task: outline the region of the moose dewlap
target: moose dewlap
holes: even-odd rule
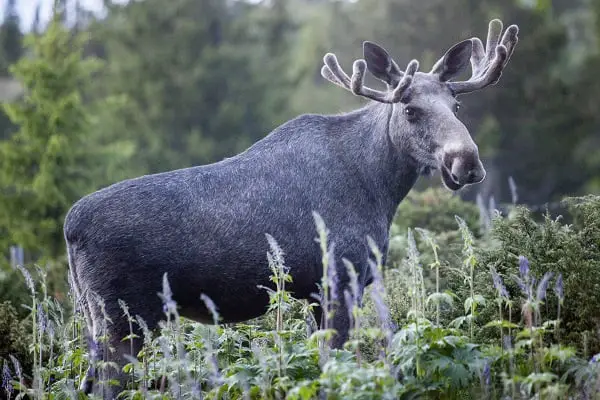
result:
[[[132,315],[139,315],[153,329],[163,316],[162,302],[156,293],[161,291],[163,277],[166,273],[181,315],[207,324],[213,320],[200,295],[208,296],[215,304],[223,322],[244,321],[264,314],[268,306],[268,293],[260,286],[272,287],[265,255],[268,249],[267,233],[284,249],[286,262],[293,280],[288,289],[298,298],[312,298],[322,277],[321,252],[316,239],[313,212],[320,214],[327,226],[337,268],[337,296],[333,301],[335,311],[328,325],[338,331],[331,345],[340,347],[347,338],[350,322],[344,295],[350,281],[343,259],[350,261],[356,269],[361,293],[372,280],[368,261],[370,256],[366,236],[370,236],[385,255],[389,228],[397,207],[421,175],[439,169],[444,185],[453,191],[482,181],[486,175],[475,143],[456,114],[459,104],[456,97],[497,83],[517,44],[518,27],[513,25],[504,31],[500,20],[492,20],[485,45],[476,37],[453,45],[427,73],[418,71],[419,63],[413,59],[403,71],[383,48],[371,42],[364,42],[364,59],[355,60],[351,77],[343,71],[333,53],[324,56],[323,77],[358,96],[372,100],[362,108],[343,115],[302,115],[284,124],[240,154],[217,163],[146,176],[120,182],[82,198],[69,210],[64,227],[69,258],[71,283],[86,318],[92,337],[102,336],[103,317],[98,298],[102,298],[108,318],[109,346],[115,349],[103,357],[122,367],[131,351],[131,343],[120,340],[130,334],[127,320],[122,318],[118,300],[126,302]],[[121,387],[98,387],[104,397],[111,398],[122,389],[126,377],[114,370],[111,377],[121,382]],[[387,90],[376,90],[363,85],[366,70],[387,85]],[[470,64],[473,76],[467,81],[452,81]],[[88,392],[93,389],[94,373],[90,370],[85,388]],[[140,340],[133,340],[134,356],[140,350]],[[319,321],[323,312],[316,310]]]

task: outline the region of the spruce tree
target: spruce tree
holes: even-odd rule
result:
[[[23,36],[20,29],[20,18],[17,9],[17,0],[7,0],[4,10],[4,19],[0,28],[0,76],[4,76],[8,75],[8,69],[10,65],[18,60],[22,54],[22,40]]]
[[[9,77],[8,67],[22,56],[22,34],[20,30],[20,19],[17,10],[17,4],[16,0],[8,0],[5,5],[4,10],[4,19],[0,27],[0,101],[10,100],[19,95],[19,86]],[[8,137],[14,128],[5,114],[0,111],[0,139]]]
[[[18,130],[9,138],[0,143],[0,246],[4,249],[11,245],[19,245],[25,248],[30,258],[38,261],[59,259],[64,253],[64,243],[62,229],[64,217],[70,206],[83,195],[116,179],[105,172],[115,170],[115,165],[129,156],[133,150],[128,146],[119,143],[105,144],[99,134],[98,126],[103,122],[94,117],[101,114],[95,110],[110,110],[114,102],[103,99],[90,103],[83,100],[88,97],[86,89],[92,75],[101,65],[97,60],[82,57],[83,40],[82,36],[75,36],[55,17],[44,34],[39,36],[29,35],[25,42],[28,56],[23,58],[9,69],[26,90],[23,98],[3,105],[4,110]]]

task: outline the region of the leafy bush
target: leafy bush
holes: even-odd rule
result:
[[[589,196],[576,199],[569,199],[565,201],[573,218],[573,224],[564,224],[561,217],[553,219],[548,215],[540,222],[536,222],[531,212],[522,207],[516,207],[507,218],[495,218],[492,236],[497,242],[495,247],[482,249],[480,253],[480,264],[495,267],[501,275],[509,279],[508,287],[511,294],[518,293],[519,289],[510,276],[516,275],[518,270],[518,256],[524,256],[529,260],[532,272],[540,276],[549,271],[562,275],[565,299],[561,311],[560,336],[564,342],[578,347],[585,355],[600,352],[600,240],[600,196]],[[545,310],[551,319],[556,319],[558,310],[556,296],[549,295]]]
[[[125,304],[121,304],[125,317],[142,328],[145,348],[124,369],[131,378],[124,398],[285,399],[361,399],[598,398],[600,394],[600,354],[591,357],[570,345],[569,327],[577,326],[569,314],[576,308],[568,296],[585,273],[594,268],[598,242],[599,198],[591,197],[573,201],[575,224],[566,226],[549,219],[538,224],[523,209],[515,209],[507,219],[495,219],[494,242],[477,240],[464,219],[455,217],[460,259],[446,262],[440,258],[438,236],[426,230],[406,230],[406,257],[398,267],[384,271],[381,252],[372,246],[374,283],[365,293],[365,305],[361,310],[350,295],[354,319],[349,341],[342,350],[328,347],[331,330],[307,330],[310,305],[292,298],[285,288],[290,278],[280,249],[273,239],[268,259],[276,289],[269,292],[271,312],[267,316],[245,324],[206,326],[181,319],[172,300],[168,280],[164,280],[162,297],[165,304],[165,319],[157,333],[148,331],[143,321],[131,316]],[[68,319],[51,297],[47,297],[42,278],[42,297],[33,289],[30,321],[35,332],[28,357],[35,360],[31,382],[20,379],[12,364],[4,364],[2,386],[5,393],[13,397],[18,389],[34,398],[82,396],[76,390],[89,364],[95,364],[102,380],[106,361],[89,359],[82,337],[82,319],[78,314]],[[417,243],[430,248],[431,266],[424,263]],[[586,262],[577,267],[563,262],[567,255]],[[324,292],[331,288],[330,274],[321,281]],[[323,250],[327,251],[326,236],[320,234]],[[426,269],[432,270],[431,281],[426,285]],[[583,309],[592,315],[594,300]],[[545,246],[548,255],[534,245]]]
[[[24,322],[19,319],[17,312],[11,303],[7,301],[0,304],[0,367],[2,367],[2,360],[7,363],[11,360],[11,356],[19,360],[28,360],[28,350],[29,334]],[[26,363],[24,366],[26,368],[31,366]]]
[[[413,228],[418,227],[438,234],[448,232],[456,232],[456,223],[455,216],[457,215],[464,219],[470,230],[479,236],[479,209],[472,203],[463,200],[457,195],[443,188],[430,188],[421,192],[412,190],[400,204],[394,220],[394,226],[391,234],[405,233],[408,228]]]
[[[479,217],[480,213],[477,206],[469,202],[464,201],[458,196],[442,188],[428,189],[422,192],[411,191],[399,206],[390,231],[390,241],[387,264],[387,268],[401,267],[408,254],[407,250],[409,243],[407,230],[416,228],[430,232],[437,245],[438,259],[442,264],[442,268],[447,267],[452,264],[459,264],[462,256],[463,241],[458,230],[455,216],[459,216],[478,240],[485,240],[482,236],[480,229]],[[417,234],[416,240],[417,248],[425,265],[430,265],[435,262],[435,259],[431,244],[421,234]],[[426,285],[430,283],[433,279],[429,271],[425,270]]]

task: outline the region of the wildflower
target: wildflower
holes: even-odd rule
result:
[[[512,202],[514,204],[516,204],[518,200],[518,195],[516,183],[513,177],[511,176],[509,176],[508,181],[510,189]]]
[[[560,273],[557,278],[554,291],[561,304],[564,299],[563,284],[563,278],[561,273]]]
[[[120,307],[123,311],[125,316],[130,317],[129,308],[127,304],[123,300],[119,299],[118,298],[118,303]]]
[[[388,337],[388,343],[391,343],[391,333],[392,329],[391,318],[389,309],[384,300],[385,290],[381,273],[376,263],[370,260],[369,263],[373,277],[373,289],[370,294],[382,327]]]
[[[515,275],[512,276],[519,287],[522,293],[527,297],[529,297],[530,289],[521,278]]]
[[[266,237],[270,247],[271,251],[269,254],[272,258],[272,262],[277,265],[283,265],[285,264],[284,259],[284,253],[283,251],[276,241],[271,235],[267,234],[266,233]]]
[[[151,333],[145,320],[138,315],[136,315],[136,320],[138,324],[142,330],[144,337],[144,341],[145,345],[149,345],[151,343],[152,339],[152,333]]]
[[[547,272],[542,278],[537,288],[537,300],[539,301],[543,300],[546,296],[547,288],[549,284],[550,279],[552,278],[553,274],[552,272]]]
[[[336,266],[334,250],[335,252],[335,244],[331,243],[328,253],[328,275],[330,282],[328,282],[330,286],[330,296],[333,300],[338,298],[338,286],[339,280]]]
[[[88,336],[88,345],[90,356],[93,360],[97,359],[100,355],[100,347],[96,341],[90,336]]]
[[[47,326],[48,337],[52,340],[54,340],[55,336],[55,332],[54,325],[52,322],[53,321],[48,321],[48,328]]]
[[[509,295],[505,286],[501,278],[494,268],[492,267],[490,268],[493,280],[493,284],[498,293],[499,297],[505,297],[503,298],[509,299]]]
[[[32,295],[36,294],[35,293],[35,287],[34,282],[29,272],[21,265],[17,265],[17,267],[24,277],[26,282],[26,284]]]
[[[527,281],[529,274],[530,268],[529,264],[529,260],[525,257],[523,256],[519,256],[519,269],[520,275],[523,280]]]
[[[479,211],[480,220],[480,224],[485,231],[489,231],[491,224],[491,220],[488,211],[484,205],[482,196],[478,192],[476,199],[476,203],[478,207]]]
[[[600,363],[600,353],[599,353],[597,354],[596,354],[590,359],[589,364],[591,365],[595,365],[599,363]]]
[[[173,358],[171,348],[166,337],[162,336],[161,335],[158,339],[159,346],[161,350],[162,354],[162,357],[166,360],[172,360]]]
[[[482,374],[483,379],[484,381],[485,387],[489,387],[491,383],[491,365],[489,361],[488,360],[485,364]]]
[[[11,381],[11,375],[9,367],[7,362],[4,362],[0,381],[1,383],[1,387],[7,392],[11,392],[13,391],[13,387]]]
[[[163,301],[163,312],[166,314],[176,314],[176,302],[172,298],[172,292],[170,286],[168,282],[167,273],[163,274],[163,290],[160,296]]]
[[[350,282],[350,290],[351,290],[350,294],[352,298],[352,304],[356,304],[360,306],[358,303],[359,299],[359,294],[358,276],[354,266],[350,261],[344,259],[342,260],[346,267],[346,271],[348,275]]]
[[[9,356],[13,364],[14,369],[17,376],[19,380],[19,383],[22,379],[22,372],[20,364],[18,360],[11,354]]]
[[[46,314],[45,314],[41,304],[38,303],[37,308],[37,313],[38,325],[41,333],[45,333],[47,326],[47,319]]]
[[[496,202],[494,196],[490,196],[489,201],[489,205],[488,207],[490,215],[492,215],[497,211],[497,207]]]
[[[508,350],[512,349],[512,337],[509,335],[505,335],[503,338],[503,340],[504,348]]]
[[[210,297],[204,294],[201,294],[200,298],[204,303],[211,314],[213,318],[215,324],[217,324],[220,318],[219,315],[216,304],[214,303]]]
[[[349,290],[344,290],[344,297],[347,308],[348,316],[349,316],[349,320],[352,321],[354,320],[354,300],[352,295]]]

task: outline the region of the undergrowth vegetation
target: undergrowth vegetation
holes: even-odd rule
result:
[[[166,275],[161,294],[166,318],[158,331],[152,332],[122,302],[123,318],[143,330],[144,349],[125,367],[130,383],[122,398],[257,399],[407,399],[418,398],[443,399],[600,399],[600,322],[600,197],[594,196],[568,200],[570,224],[550,215],[536,216],[524,208],[514,207],[505,215],[495,213],[489,230],[479,223],[477,208],[440,191],[411,194],[396,217],[387,261],[378,249],[371,245],[374,283],[366,290],[363,307],[358,307],[356,284],[344,294],[354,320],[350,337],[344,349],[334,350],[326,344],[333,331],[317,328],[308,302],[295,300],[287,290],[291,278],[285,264],[285,249],[279,249],[275,238],[269,238],[271,249],[264,263],[271,268],[274,290],[270,290],[270,312],[264,317],[244,324],[203,325],[179,318]],[[83,396],[77,389],[90,365],[97,369],[100,381],[111,366],[96,350],[88,351],[83,319],[76,311],[78,304],[63,305],[46,292],[44,269],[37,268],[33,278],[28,270],[20,268],[31,294],[28,318],[20,322],[11,306],[0,304],[0,333],[9,339],[0,345],[1,391],[5,398],[79,399]],[[324,222],[315,214],[317,232],[324,255],[323,293],[336,290],[328,257],[330,244]],[[219,319],[218,308],[205,298],[216,323]],[[424,203],[437,210],[435,216],[421,213]],[[354,268],[346,264],[351,276]]]

